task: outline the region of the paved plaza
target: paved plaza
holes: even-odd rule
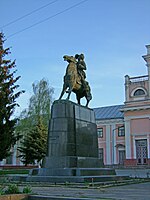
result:
[[[150,198],[150,182],[146,182],[146,183],[135,184],[131,184],[122,186],[118,186],[105,188],[90,189],[80,188],[72,188],[67,186],[63,186],[57,187],[59,186],[47,187],[33,187],[32,189],[36,194],[46,196],[52,196],[48,199],[55,199],[53,198],[52,197],[57,197],[58,200],[59,198],[60,197],[71,197],[67,199],[83,199],[85,198],[90,200],[91,199],[96,199],[94,200],[103,199],[107,199],[126,200],[149,200]],[[45,198],[40,198],[43,199]]]

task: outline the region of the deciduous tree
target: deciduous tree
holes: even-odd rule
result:
[[[18,149],[20,152],[20,157],[24,164],[34,164],[36,159],[38,162],[45,156],[47,148],[47,141],[48,127],[50,116],[50,107],[53,100],[52,97],[54,90],[51,86],[50,88],[48,81],[45,79],[43,79],[38,82],[34,83],[33,82],[32,88],[33,86],[33,94],[30,99],[28,109],[24,110],[21,117],[22,118],[19,122],[17,129],[23,136],[23,138]]]

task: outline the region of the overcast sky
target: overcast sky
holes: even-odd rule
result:
[[[146,54],[146,50],[145,45],[150,44],[150,0],[61,0],[0,0],[0,31],[3,31],[6,37],[5,47],[11,47],[11,58],[16,59],[16,63],[18,71],[18,75],[21,75],[20,83],[20,89],[25,89],[26,93],[21,96],[18,100],[20,107],[18,112],[27,107],[29,99],[32,94],[32,83],[43,78],[49,79],[49,83],[55,90],[54,98],[57,100],[60,94],[63,82],[63,78],[67,64],[63,59],[63,55],[74,55],[77,53],[84,53],[87,66],[86,75],[87,73],[87,80],[91,86],[93,98],[89,106],[96,107],[123,104],[125,99],[124,93],[124,77],[126,74],[132,77],[147,74],[147,69],[142,56]],[[75,94],[72,94],[70,99],[74,101]]]

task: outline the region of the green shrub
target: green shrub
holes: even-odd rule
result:
[[[19,188],[16,184],[10,184],[5,191],[5,194],[19,194],[20,193]]]
[[[0,186],[0,195],[4,195],[5,193],[4,189],[6,188],[4,186]]]
[[[30,194],[28,193],[32,193],[32,189],[30,185],[28,185],[23,188],[23,193]]]
[[[7,187],[3,185],[0,185],[0,195],[11,194],[17,194],[21,193],[19,189],[18,185],[14,184],[11,184],[7,186]],[[27,194],[31,194],[32,193],[32,189],[30,185],[28,185],[24,187],[22,193]]]

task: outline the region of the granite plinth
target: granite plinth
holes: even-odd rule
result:
[[[70,101],[62,100],[58,101],[55,101],[52,108],[52,116],[50,121],[48,150],[47,156],[45,159],[45,168],[69,168],[82,167],[84,168],[99,167],[101,166],[100,161],[98,158],[98,146],[97,131],[94,112],[93,110],[86,107],[81,106]]]

